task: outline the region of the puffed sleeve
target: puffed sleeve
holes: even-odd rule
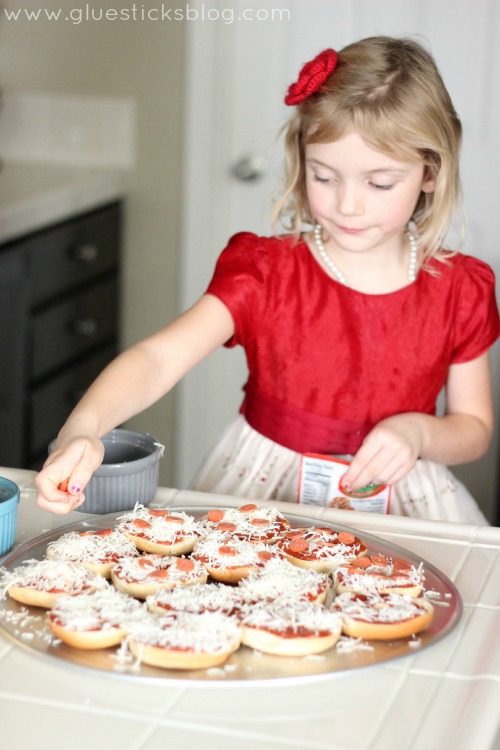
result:
[[[455,323],[455,339],[452,363],[461,363],[470,361],[481,355],[491,347],[500,335],[500,325],[498,309],[495,294],[495,280],[494,273],[490,266],[478,259],[468,256],[464,256],[463,270],[458,287],[457,313]]]
[[[215,296],[222,301],[231,313],[235,327],[235,335],[224,345],[230,347],[239,344],[243,345],[253,336],[253,332],[265,313],[267,281],[269,276],[269,249],[267,240],[247,231],[233,235],[226,247],[219,256],[212,279],[205,293]]]

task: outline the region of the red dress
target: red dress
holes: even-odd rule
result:
[[[235,334],[226,346],[244,346],[250,374],[241,411],[252,428],[284,446],[298,452],[354,453],[371,427],[390,415],[412,411],[435,414],[437,397],[446,381],[449,365],[470,361],[487,351],[500,334],[493,270],[482,261],[457,253],[445,263],[432,260],[436,275],[421,270],[415,282],[393,293],[368,295],[349,288],[330,277],[319,264],[304,241],[295,242],[289,237],[259,237],[248,232],[234,235],[221,255],[206,293],[217,296],[228,308],[235,323]]]

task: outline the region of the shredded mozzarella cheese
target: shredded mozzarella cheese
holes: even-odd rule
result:
[[[180,539],[185,540],[200,539],[205,535],[202,526],[194,517],[182,512],[169,512],[167,518],[162,515],[155,515],[155,509],[150,510],[144,506],[137,504],[133,510],[119,517],[118,531],[123,534],[137,535],[138,533],[152,542],[171,544],[177,543]],[[138,520],[148,522],[148,527],[139,527],[134,523]],[[178,523],[166,520],[169,517],[178,519]]]
[[[136,556],[138,552],[134,544],[126,537],[116,531],[103,536],[97,534],[83,534],[74,531],[64,534],[47,546],[47,556],[54,559],[88,563],[100,563],[127,556]]]
[[[403,574],[399,574],[391,559],[388,565],[383,566],[371,565],[360,570],[353,569],[348,566],[341,566],[334,571],[335,582],[354,590],[364,593],[376,593],[387,589],[399,587],[419,587],[423,585],[425,579],[424,568],[422,563],[417,567],[411,566],[409,570]]]
[[[288,561],[277,558],[270,560],[262,571],[253,572],[245,579],[241,580],[238,584],[245,601],[250,602],[265,599],[269,600],[274,599],[284,594],[291,596],[303,597],[315,599],[329,588],[329,577],[325,574],[292,565]]]
[[[392,593],[386,594],[361,594],[348,592],[338,595],[335,599],[331,608],[350,618],[372,623],[393,623],[412,619],[429,612],[423,601],[406,595]]]
[[[217,653],[226,651],[239,644],[241,637],[241,630],[235,618],[229,618],[220,613],[210,612],[199,614],[177,612],[169,615],[156,616],[151,613],[146,613],[139,621],[132,623],[129,631],[131,639],[139,644],[199,653]]]
[[[53,560],[29,560],[10,571],[4,571],[2,578],[2,584],[0,588],[3,592],[3,597],[11,586],[19,586],[47,592],[54,590],[69,593],[79,593],[89,588],[98,589],[107,586],[105,579],[98,574],[92,572],[76,562]]]
[[[313,636],[323,633],[339,634],[341,627],[341,618],[337,613],[329,611],[321,605],[315,605],[303,599],[299,599],[287,596],[283,596],[270,602],[262,601],[253,605],[242,619],[243,624],[249,627],[267,630],[271,632],[298,635],[302,636],[309,635]]]
[[[82,594],[78,596],[63,596],[58,598],[56,604],[50,612],[50,618],[70,630],[78,631],[107,630],[114,627],[123,627],[127,629],[133,620],[140,618],[145,606],[132,598],[117,591],[108,585],[105,589],[95,592]]]
[[[253,543],[246,540],[241,540],[233,538],[229,540],[222,538],[219,535],[215,534],[207,537],[196,544],[193,554],[194,558],[202,561],[211,567],[216,567],[222,569],[244,566],[250,566],[263,567],[265,562],[259,555],[260,552],[268,552],[271,556],[276,557],[280,556],[272,546],[261,543]],[[221,554],[220,547],[229,546],[234,550],[234,554]]]
[[[187,572],[180,569],[177,564],[177,560],[184,558],[170,557],[160,557],[149,555],[145,555],[138,558],[124,558],[118,561],[113,570],[113,575],[129,583],[143,583],[154,580],[154,575],[155,571],[164,570],[168,572],[167,579],[176,583],[188,582],[190,580],[195,580],[204,574],[206,568],[199,562],[193,559],[194,568]],[[150,565],[144,566],[140,563],[147,559]]]
[[[242,602],[239,590],[224,584],[217,584],[197,584],[187,587],[177,587],[173,589],[164,589],[146,598],[146,605],[151,606],[157,606],[179,612],[201,613],[205,611],[217,612],[229,615],[241,606]]]

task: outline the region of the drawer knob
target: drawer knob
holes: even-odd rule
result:
[[[72,329],[74,334],[80,337],[87,338],[91,338],[96,334],[97,330],[97,322],[94,318],[90,317],[86,317],[77,319],[73,322]]]
[[[93,243],[83,243],[74,247],[71,254],[74,260],[86,264],[96,263],[99,255],[99,250],[97,245]]]

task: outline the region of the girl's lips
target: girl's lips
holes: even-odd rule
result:
[[[341,226],[337,226],[338,230],[344,233],[353,235],[362,233],[365,230],[361,229],[351,228]]]

